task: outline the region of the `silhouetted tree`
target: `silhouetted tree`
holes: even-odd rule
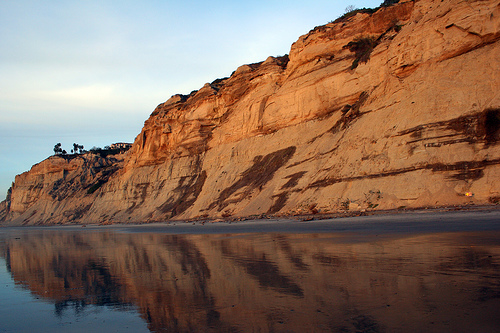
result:
[[[82,145],[76,144],[78,143],[73,143],[73,148],[72,152],[76,153],[74,154],[83,153],[83,150],[84,146]]]
[[[354,11],[358,9],[353,5],[350,5],[345,8],[345,13],[349,13]]]
[[[63,151],[61,147],[61,143],[57,143],[54,147],[54,152],[56,155],[62,153]]]

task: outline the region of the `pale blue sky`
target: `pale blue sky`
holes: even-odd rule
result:
[[[68,152],[74,142],[83,144],[86,149],[122,141],[132,142],[155,107],[177,93],[187,94],[218,78],[227,77],[240,65],[262,61],[268,57],[287,54],[293,42],[316,26],[325,24],[342,15],[349,4],[359,8],[379,6],[382,1],[352,1],[348,2],[321,0],[312,1],[284,0],[228,1],[224,0],[202,1],[186,0],[178,1],[65,1],[0,0],[0,200],[4,199],[8,188],[16,175],[28,170],[35,164],[53,154],[53,146],[59,141]]]

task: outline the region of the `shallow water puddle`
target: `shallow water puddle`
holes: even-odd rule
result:
[[[225,331],[258,332],[280,331],[295,332],[418,332],[469,331],[494,332],[500,328],[500,231],[433,233],[417,235],[401,234],[374,236],[333,233],[270,233],[181,235],[143,232],[125,233],[111,229],[87,231],[39,229],[2,229],[0,248],[0,332],[92,331],[97,332]]]

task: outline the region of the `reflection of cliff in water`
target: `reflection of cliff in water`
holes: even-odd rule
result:
[[[500,234],[445,234],[394,239],[370,239],[365,242],[351,242],[345,238],[328,234],[310,235],[273,234],[259,235],[199,235],[129,234],[111,233],[27,232],[17,239],[7,239],[2,253],[15,280],[38,296],[55,301],[57,313],[62,314],[67,307],[82,308],[89,304],[122,307],[136,306],[152,331],[271,331],[275,330],[300,331],[310,330],[347,332],[413,331],[493,330],[500,327],[498,311],[500,299]]]

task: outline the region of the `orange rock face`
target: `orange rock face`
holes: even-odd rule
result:
[[[176,95],[155,109],[122,162],[115,164],[116,171],[93,184],[99,184],[93,193],[76,185],[62,192],[54,188],[54,184],[78,177],[85,171],[83,167],[66,168],[66,177],[48,171],[59,166],[55,158],[44,161],[45,172],[36,168],[18,177],[0,213],[0,218],[16,223],[101,222],[135,222],[208,217],[309,213],[311,205],[318,212],[333,212],[348,209],[352,210],[496,203],[500,197],[500,94],[500,10],[499,1],[467,1],[449,0],[441,1],[404,1],[371,14],[363,13],[316,28],[292,45],[289,56],[268,59],[261,63],[241,66],[229,78],[219,79],[186,96]],[[49,192],[57,196],[57,204],[48,196]]]

